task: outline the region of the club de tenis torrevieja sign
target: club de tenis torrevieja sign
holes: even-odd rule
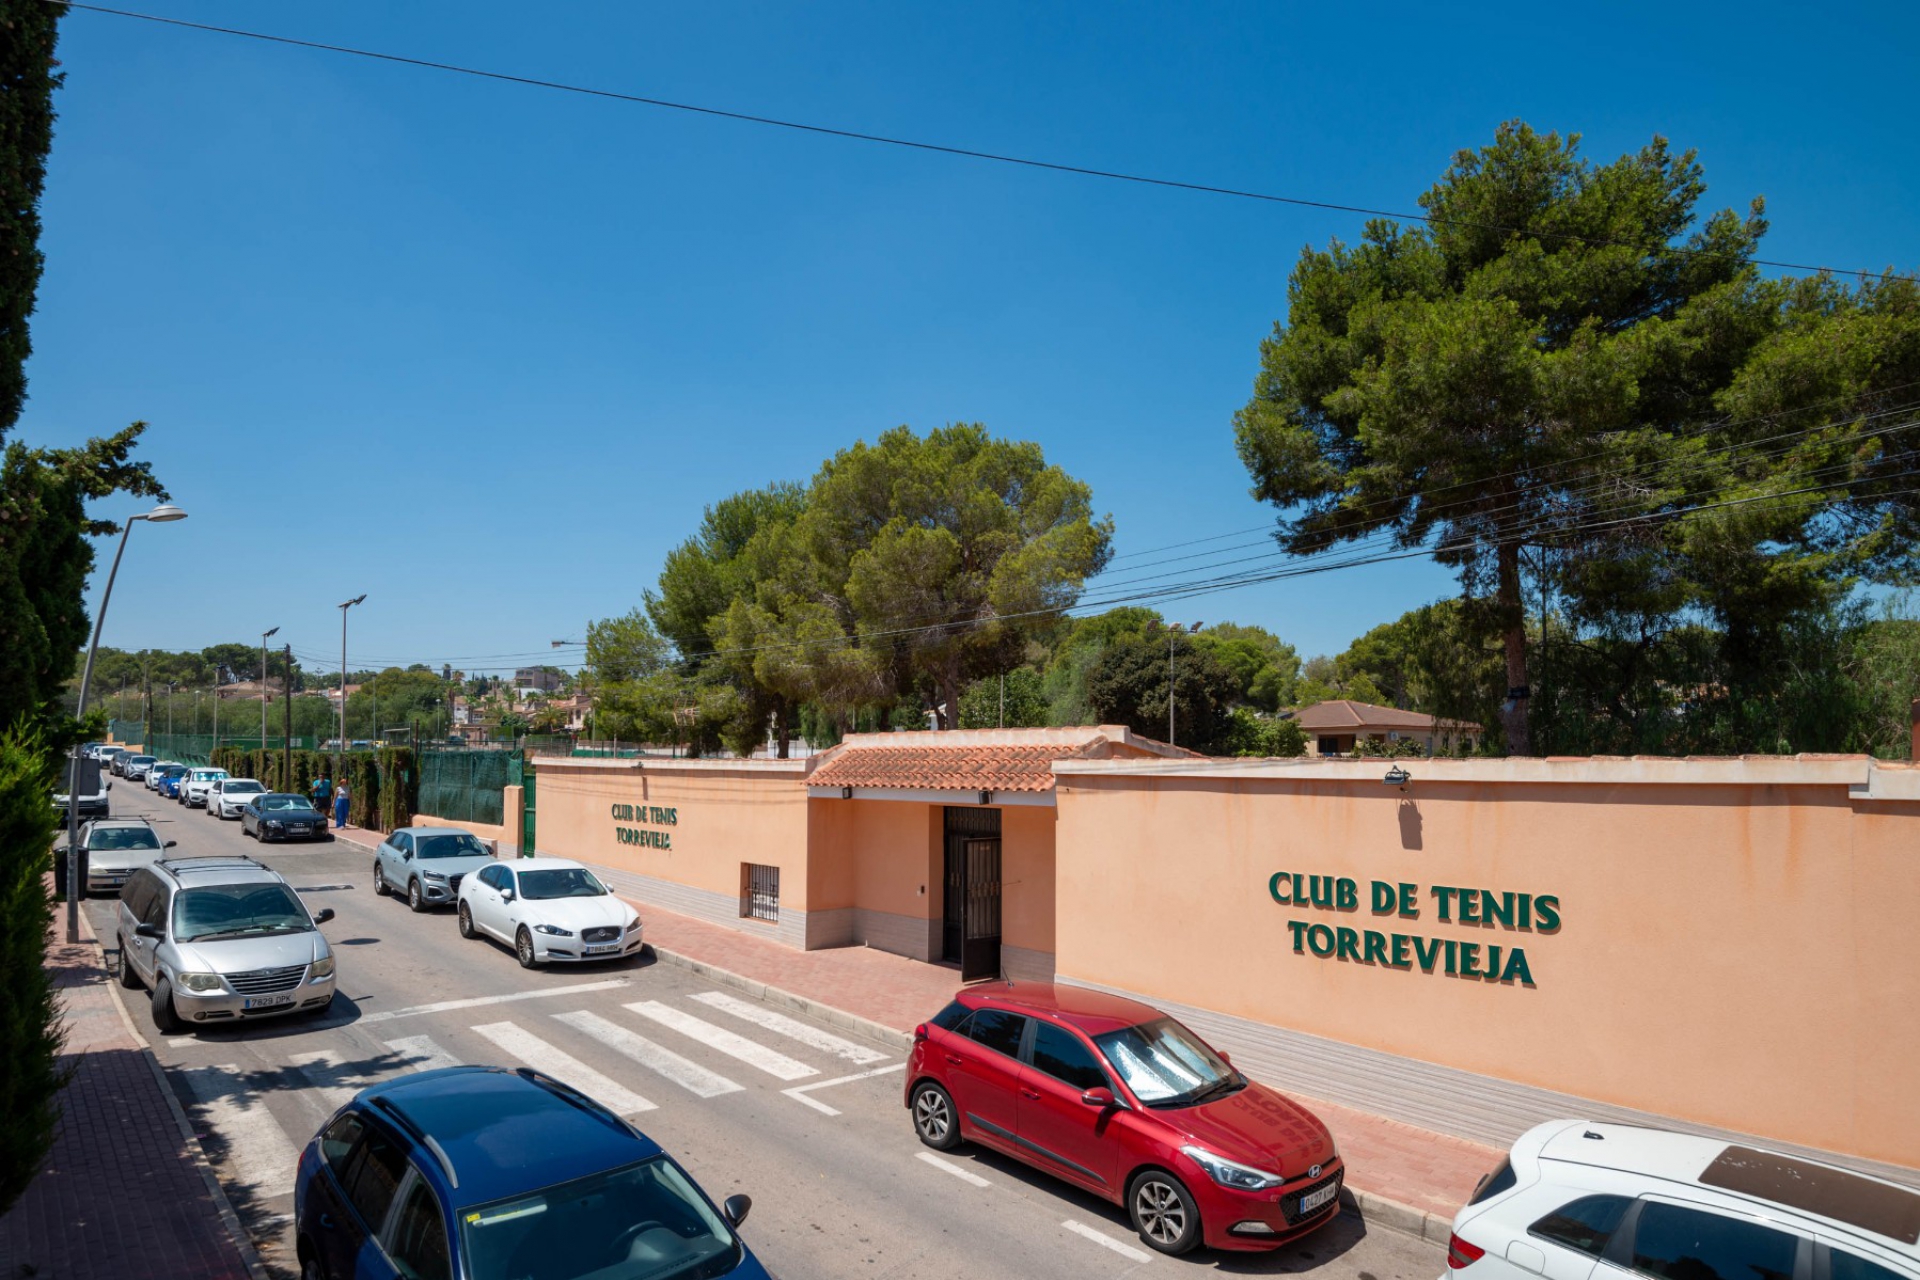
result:
[[[616,840],[621,844],[671,850],[671,831],[650,828],[677,826],[677,808],[616,803],[611,805],[611,814],[614,822]],[[637,824],[632,826],[619,824]]]
[[[1356,963],[1506,983],[1534,984],[1525,948],[1512,942],[1471,941],[1292,919],[1286,921],[1294,952]],[[1435,919],[1441,923],[1507,930],[1522,934],[1552,934],[1561,927],[1558,896],[1434,884],[1427,889]],[[1352,878],[1280,872],[1269,877],[1268,892],[1276,903],[1290,908],[1338,913],[1358,912],[1361,886]],[[1374,917],[1391,916],[1395,923],[1418,920],[1423,909],[1418,883],[1369,881],[1369,910]]]

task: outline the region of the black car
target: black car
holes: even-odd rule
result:
[[[239,810],[243,834],[250,834],[261,841],[284,840],[329,840],[333,838],[326,818],[306,797],[288,793],[264,793],[256,796]]]

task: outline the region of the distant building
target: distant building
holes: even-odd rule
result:
[[[546,692],[551,692],[559,688],[562,682],[559,673],[538,667],[516,669],[514,683],[516,689]]]
[[[1420,743],[1428,755],[1451,751],[1456,746],[1472,751],[1483,731],[1481,726],[1467,722],[1441,719],[1430,715],[1344,699],[1324,701],[1294,713],[1294,718],[1307,733],[1309,756],[1351,755],[1360,741],[1373,737],[1391,744],[1411,739]]]

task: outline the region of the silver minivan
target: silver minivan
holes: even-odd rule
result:
[[[153,1024],[164,1035],[193,1027],[298,1012],[319,1014],[329,1006],[335,992],[335,960],[318,926],[333,918],[330,908],[312,916],[285,878],[253,859],[238,855],[159,860],[136,871],[122,891],[116,925],[121,958],[119,981],[125,987],[151,990]]]

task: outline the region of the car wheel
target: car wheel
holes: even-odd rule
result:
[[[118,980],[120,987],[128,989],[139,989],[141,985],[137,972],[133,968],[129,960],[130,953],[125,938],[121,937],[119,941],[119,967]]]
[[[407,902],[411,911],[418,913],[423,912],[428,908],[418,878],[411,878],[409,882],[407,892]]]
[[[152,1021],[157,1030],[164,1035],[175,1035],[186,1027],[174,1007],[170,985],[163,977],[155,983],[151,1000]]]
[[[516,936],[515,951],[522,968],[533,969],[537,967],[538,961],[530,931],[523,926],[519,930]]]
[[[1128,1187],[1127,1204],[1133,1225],[1143,1241],[1156,1251],[1171,1255],[1184,1254],[1196,1246],[1201,1236],[1201,1225],[1197,1206],[1190,1194],[1177,1178],[1161,1170],[1148,1170],[1137,1176]]]
[[[463,902],[459,905],[457,913],[458,928],[461,938],[472,939],[478,935],[473,923],[469,905]]]
[[[927,1080],[915,1088],[912,1104],[912,1116],[916,1133],[924,1144],[937,1150],[950,1150],[958,1146],[961,1140],[951,1096],[939,1085]]]
[[[386,896],[389,891],[388,887],[382,875],[378,858],[373,861],[373,888],[376,896]]]
[[[305,1253],[301,1259],[300,1280],[327,1280],[317,1258],[310,1253]]]

